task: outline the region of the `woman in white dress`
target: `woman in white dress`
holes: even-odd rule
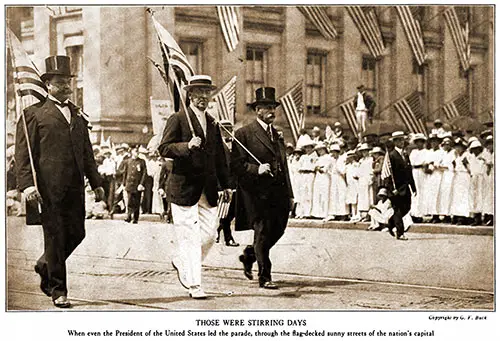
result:
[[[346,204],[350,206],[351,218],[350,222],[359,222],[361,219],[358,210],[358,178],[359,180],[358,172],[359,164],[356,158],[356,154],[353,150],[346,152],[347,156],[345,169],[347,186],[346,191]]]
[[[162,197],[159,191],[160,174],[162,165],[162,160],[155,155],[151,155],[151,159],[147,162],[148,174],[153,177],[152,200],[152,213],[155,214],[163,215],[164,210]]]
[[[475,140],[470,143],[468,160],[471,177],[471,181],[469,190],[470,202],[470,212],[474,219],[472,226],[477,226],[482,224],[482,217],[484,197],[484,184],[486,173],[486,164],[481,155],[483,148],[479,140]]]
[[[444,216],[443,223],[451,223],[450,210],[450,200],[453,184],[454,173],[453,170],[453,161],[455,158],[455,152],[452,148],[452,142],[451,138],[447,137],[442,141],[443,157],[438,167],[442,170],[442,178],[439,191],[438,202],[438,215]]]
[[[424,216],[427,214],[426,209],[427,209],[426,200],[425,184],[427,176],[425,172],[427,155],[428,151],[425,147],[425,144],[427,139],[424,134],[419,133],[414,136],[413,141],[416,146],[416,148],[411,151],[409,157],[412,168],[412,172],[417,192],[416,196],[412,196],[412,201],[410,213],[415,222],[422,222]]]
[[[493,226],[494,204],[494,150],[493,135],[488,135],[485,140],[485,148],[483,152],[483,159],[485,160],[486,168],[486,174],[484,182],[484,192],[483,190],[484,198],[483,206],[484,220],[484,225]]]
[[[340,145],[334,144],[330,146],[330,152],[332,157],[331,180],[329,200],[328,215],[327,220],[345,220],[349,212],[346,202],[346,198],[347,186],[345,176],[345,170],[347,154],[346,153],[340,154],[341,150]]]
[[[429,137],[429,141],[431,147],[427,154],[426,167],[427,178],[425,184],[425,196],[427,204],[427,208],[426,213],[432,215],[431,223],[439,223],[440,221],[438,211],[439,190],[443,173],[439,166],[443,157],[443,152],[440,148],[440,138],[436,135],[431,134]]]
[[[315,174],[315,166],[316,154],[314,151],[314,147],[315,143],[311,140],[303,142],[304,155],[301,156],[299,162],[300,195],[300,201],[298,204],[296,209],[298,218],[305,218],[311,216],[313,193],[313,186]]]
[[[373,180],[373,158],[369,154],[370,148],[367,143],[363,143],[358,150],[361,154],[361,157],[359,161],[358,174],[358,209],[360,213],[360,216],[363,221],[369,221],[368,211],[373,203],[373,190],[372,186]]]
[[[299,204],[301,200],[300,181],[299,167],[300,165],[300,158],[303,153],[302,149],[296,148],[292,154],[288,159],[288,163],[291,183],[294,196],[295,207],[293,209],[291,214],[296,215],[296,208]]]
[[[318,156],[315,162],[315,175],[313,187],[313,199],[311,215],[316,218],[326,218],[328,213],[330,190],[331,169],[333,165],[332,158],[328,153],[326,145],[322,142],[320,142],[315,146],[315,151]]]
[[[469,195],[468,195],[470,184],[470,175],[468,167],[467,155],[466,151],[467,145],[465,141],[461,139],[455,140],[454,149],[456,153],[456,158],[452,163],[454,167],[454,179],[453,183],[450,207],[450,213],[453,217],[453,223],[460,225],[466,225],[466,219],[469,215],[470,211]]]

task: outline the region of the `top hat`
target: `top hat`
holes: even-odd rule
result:
[[[276,107],[280,105],[280,103],[276,101],[275,96],[275,88],[271,87],[262,87],[255,90],[256,97],[256,101],[251,104],[251,106],[254,110],[257,105],[273,105]]]
[[[206,75],[194,75],[189,79],[189,83],[183,87],[185,91],[189,91],[195,88],[207,88],[213,91],[214,90],[218,88],[212,83],[212,79],[210,76]]]
[[[72,77],[75,76],[71,74],[70,67],[70,57],[61,55],[54,56],[50,56],[45,59],[46,72],[40,76],[42,81],[48,81],[52,76],[57,75]]]

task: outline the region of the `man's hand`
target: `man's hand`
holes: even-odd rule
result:
[[[137,190],[141,192],[145,190],[145,187],[141,184],[139,184],[137,188]]]
[[[266,163],[265,164],[261,164],[259,167],[258,172],[259,175],[272,174],[271,172],[271,168],[270,164]]]
[[[398,195],[399,193],[397,189],[396,189],[392,191],[393,196],[394,195]]]
[[[42,203],[42,199],[40,194],[36,188],[35,186],[31,186],[27,188],[23,191],[23,192],[26,197],[26,200],[31,203],[35,203],[37,202]]]
[[[160,188],[158,191],[159,195],[163,198],[167,195],[166,194],[163,188]]]
[[[188,144],[188,148],[191,150],[195,148],[199,148],[200,147],[202,142],[201,138],[197,136],[193,136],[191,140],[190,140]]]
[[[98,202],[104,200],[105,193],[103,188],[101,187],[99,187],[94,190],[95,196],[95,201]]]
[[[232,189],[227,188],[223,190],[223,202],[230,202],[232,198]]]

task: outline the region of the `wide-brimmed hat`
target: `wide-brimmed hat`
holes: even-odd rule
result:
[[[414,142],[420,140],[426,141],[427,139],[427,137],[422,133],[418,133],[413,136],[413,140]]]
[[[352,150],[350,150],[346,152],[346,156],[348,157],[352,157],[356,155],[356,153]]]
[[[286,144],[286,148],[289,149],[287,148],[295,149],[295,148],[293,144],[289,142],[289,143]]]
[[[280,105],[280,104],[275,98],[275,88],[271,87],[264,87],[256,89],[255,94],[256,99],[255,102],[251,103],[250,105],[254,110],[257,105],[273,105],[276,107]]]
[[[485,137],[492,134],[492,130],[490,129],[486,129],[488,130],[485,130],[480,133],[480,137],[482,138],[486,138]]]
[[[315,131],[319,132],[322,130],[319,128],[320,127],[314,126],[312,130]]]
[[[380,188],[377,194],[377,196],[383,196],[388,197],[388,192],[386,188]]]
[[[316,150],[325,149],[327,152],[328,150],[328,149],[325,143],[321,141],[316,144],[314,149]]]
[[[367,143],[363,143],[359,146],[358,151],[370,150],[371,149]]]
[[[475,140],[471,142],[469,146],[469,149],[480,148],[482,148],[482,145],[480,141],[479,140]]]
[[[453,145],[453,141],[451,137],[445,137],[442,142],[441,144],[444,145],[446,144]]]
[[[384,151],[379,147],[377,146],[373,148],[370,152],[372,154],[377,154],[375,153],[384,154]]]
[[[440,119],[436,119],[434,122],[434,125],[441,124],[439,125],[443,125],[442,121]]]
[[[402,131],[396,131],[391,134],[391,140],[400,139],[404,139],[406,136],[404,132]]]
[[[342,126],[340,122],[338,122],[338,121],[334,123],[334,127],[341,127]]]
[[[207,88],[212,91],[218,88],[213,84],[212,79],[210,76],[206,75],[194,75],[189,79],[189,83],[183,87],[186,91],[190,91],[194,88]]]
[[[434,140],[441,140],[441,137],[439,135],[435,134],[430,134],[429,137],[429,141]]]
[[[485,139],[485,144],[488,144],[493,143],[493,137],[492,135],[488,135]]]
[[[331,144],[329,147],[329,151],[332,152],[332,151],[336,151],[340,152],[341,150],[340,145],[336,144]]]
[[[41,81],[48,81],[52,76],[57,75],[70,77],[74,77],[76,76],[71,74],[70,63],[70,57],[61,55],[57,55],[53,56],[50,56],[45,59],[45,73],[40,76]]]

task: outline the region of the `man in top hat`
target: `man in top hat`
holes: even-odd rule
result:
[[[277,285],[272,281],[271,270],[270,250],[284,233],[293,201],[293,195],[286,158],[284,142],[273,126],[276,108],[280,103],[275,100],[275,89],[270,87],[256,89],[256,101],[251,105],[257,115],[256,120],[236,131],[235,137],[249,150],[245,151],[238,143],[233,146],[231,161],[231,169],[236,174],[238,182],[236,194],[236,230],[254,230],[254,240],[252,245],[247,246],[240,258],[244,266],[244,274],[249,280],[253,278],[252,269],[253,263],[257,261],[259,270],[258,274],[260,287],[267,289],[276,289]]]
[[[161,156],[173,159],[173,166],[171,174],[167,177],[166,194],[167,199],[171,204],[171,209],[174,223],[175,239],[178,250],[172,262],[181,283],[188,290],[191,297],[197,299],[202,299],[207,297],[201,285],[201,268],[203,260],[212,246],[216,238],[217,220],[218,183],[224,192],[224,199],[228,201],[231,193],[229,186],[229,173],[224,151],[221,133],[213,117],[209,116],[206,112],[212,93],[216,88],[210,76],[196,75],[189,80],[189,84],[185,87],[190,103],[187,112],[179,112],[170,116],[166,124],[162,139],[158,149]]]
[[[358,131],[359,133],[358,138],[361,142],[363,133],[366,131],[366,118],[372,123],[374,109],[376,104],[372,97],[366,93],[364,85],[359,85],[357,88],[358,91],[354,99],[354,105],[356,112],[356,116]]]
[[[392,179],[386,179],[387,185],[392,191],[391,201],[394,209],[393,221],[396,229],[396,238],[399,240],[407,240],[407,237],[404,235],[405,229],[403,222],[403,217],[410,211],[411,205],[411,198],[410,187],[414,194],[415,195],[417,193],[412,173],[412,168],[408,157],[405,151],[405,137],[404,133],[400,131],[396,131],[391,135],[391,140],[394,145],[394,149],[388,153],[391,165],[392,175]],[[392,228],[388,230],[393,234]]]
[[[68,100],[72,94],[71,85],[70,58],[66,56],[51,56],[45,59],[46,71],[41,77],[47,88],[48,96],[40,102],[25,109],[22,118],[18,122],[16,136],[16,158],[18,187],[26,196],[27,201],[36,207],[41,206],[41,219],[44,235],[44,253],[38,260],[34,270],[41,276],[40,288],[47,296],[51,297],[56,307],[69,307],[67,281],[66,260],[85,237],[84,221],[85,217],[84,200],[84,175],[89,181],[90,185],[95,192],[97,200],[102,200],[104,195],[89,136],[88,124],[77,107]],[[33,162],[33,169],[30,162],[31,155]]]

